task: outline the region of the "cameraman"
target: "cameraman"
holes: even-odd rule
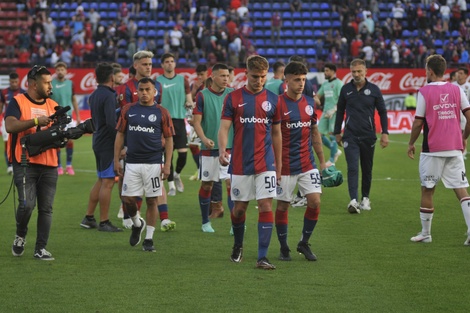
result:
[[[8,156],[13,165],[14,180],[18,193],[19,204],[16,214],[16,234],[12,249],[12,255],[20,257],[24,252],[25,239],[28,229],[28,224],[37,200],[38,208],[37,235],[34,257],[43,260],[54,260],[50,252],[46,250],[52,219],[52,206],[55,194],[58,175],[57,170],[57,149],[49,149],[35,156],[26,156],[29,164],[22,164],[22,153],[26,153],[26,149],[22,149],[21,139],[27,135],[35,133],[40,128],[45,129],[53,121],[48,117],[55,113],[55,108],[58,104],[49,98],[52,90],[52,80],[51,73],[43,66],[36,65],[27,73],[28,86],[26,93],[15,96],[8,105],[5,117],[6,130],[9,134],[8,147]]]

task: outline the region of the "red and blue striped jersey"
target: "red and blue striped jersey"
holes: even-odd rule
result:
[[[127,81],[125,85],[126,86],[124,94],[124,98],[122,102],[120,101],[121,108],[123,104],[138,102],[138,96],[137,91],[138,83],[137,79],[133,78],[132,79]],[[155,81],[155,86],[157,91],[155,97],[155,99],[156,103],[160,104],[161,103],[162,95],[162,88],[161,84],[157,81]]]
[[[11,90],[9,86],[8,88],[3,89],[0,94],[0,102],[3,103],[3,111],[6,112],[7,107],[9,103],[16,95],[20,94],[25,93],[25,90],[21,88],[19,88],[15,90]],[[0,112],[1,115],[3,113],[1,112]]]
[[[275,171],[275,158],[272,143],[272,125],[280,123],[280,114],[278,106],[278,96],[270,91],[264,89],[258,93],[254,94],[249,91],[245,86],[228,94],[225,99],[221,118],[232,121],[234,132],[234,137],[232,147],[231,160],[229,168],[229,173],[236,175],[252,175],[261,173],[267,171]]]
[[[311,136],[312,128],[317,122],[317,116],[314,110],[314,99],[304,95],[297,101],[293,100],[285,93],[279,96],[279,105],[281,117],[282,147],[282,175],[295,175],[306,172],[316,167],[313,154]]]

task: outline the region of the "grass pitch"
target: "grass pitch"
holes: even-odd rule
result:
[[[201,221],[197,198],[199,183],[187,180],[196,168],[189,155],[187,166],[182,174],[185,184],[185,192],[169,199],[170,218],[178,223],[174,232],[164,233],[157,230],[154,237],[157,253],[143,253],[140,246],[130,247],[128,243],[130,230],[112,234],[82,229],[78,226],[85,213],[89,192],[96,179],[94,158],[89,135],[75,141],[74,167],[77,175],[60,177],[55,201],[53,223],[48,248],[57,260],[50,262],[36,260],[32,257],[35,239],[37,212],[32,217],[24,255],[18,258],[12,256],[11,249],[15,231],[13,192],[0,207],[0,276],[1,312],[286,312],[468,312],[468,261],[470,249],[463,246],[466,229],[459,204],[453,192],[440,185],[436,192],[432,244],[416,244],[408,240],[420,230],[419,213],[420,187],[418,177],[418,160],[411,161],[406,155],[408,135],[390,135],[391,143],[387,149],[376,149],[371,200],[372,211],[351,216],[345,208],[349,202],[346,183],[337,188],[324,189],[319,223],[311,239],[312,249],[318,257],[318,262],[308,262],[294,251],[300,237],[304,208],[290,208],[289,241],[293,258],[291,262],[278,262],[279,244],[274,230],[268,257],[278,268],[274,271],[255,270],[257,251],[257,212],[253,201],[248,210],[243,263],[235,264],[228,261],[234,239],[229,235],[230,221],[228,213],[221,219],[213,220],[214,234],[201,233]],[[0,168],[0,198],[7,194],[11,179],[6,173],[3,158]],[[111,221],[120,226],[116,216],[119,205],[116,187],[113,196]],[[347,174],[343,155],[336,166]]]

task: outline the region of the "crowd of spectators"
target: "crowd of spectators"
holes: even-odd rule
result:
[[[379,1],[374,0],[364,1],[351,0],[347,1],[333,1],[333,10],[339,13],[342,25],[340,30],[328,29],[321,41],[316,41],[318,58],[344,67],[353,58],[359,57],[364,59],[369,67],[393,67],[422,68],[427,56],[435,53],[442,54],[450,65],[465,64],[469,63],[468,46],[470,35],[470,21],[467,9],[467,3],[463,0],[445,0],[435,1],[423,0],[419,2],[413,1],[396,1],[390,10],[383,15],[384,10],[379,9]]]
[[[8,57],[17,57],[21,65],[39,64],[49,66],[61,61],[72,67],[93,67],[96,61],[122,62],[124,66],[129,65],[133,54],[139,50],[151,50],[156,56],[171,51],[178,59],[190,64],[196,64],[205,59],[209,65],[218,62],[225,62],[235,67],[240,66],[248,56],[256,52],[249,37],[252,30],[247,0],[175,0],[160,1],[153,0],[126,2],[119,2],[117,18],[112,20],[101,19],[98,6],[87,6],[88,10],[85,10],[81,0],[77,1],[75,12],[62,25],[50,16],[52,4],[47,1],[28,0],[18,3],[18,10],[28,10],[30,18],[19,32],[9,32],[8,41],[11,47],[17,46],[18,50],[8,51]],[[139,35],[139,30],[148,28],[137,25],[139,20],[156,21],[158,12],[164,12],[169,25],[174,25],[165,31],[162,42],[156,38]],[[63,4],[60,0],[54,3],[61,8]]]
[[[117,18],[113,20],[102,20],[97,6],[87,6],[85,11],[82,0],[78,0],[74,14],[62,25],[50,16],[52,4],[63,5],[62,1],[34,0],[17,1],[18,10],[28,10],[30,18],[19,32],[7,32],[4,37],[7,57],[16,57],[22,65],[38,64],[51,66],[60,60],[72,67],[93,67],[96,61],[120,62],[123,66],[129,66],[132,55],[139,50],[150,50],[157,56],[171,51],[179,61],[184,61],[188,67],[205,61],[209,66],[218,62],[224,62],[234,67],[242,67],[247,57],[257,53],[252,34],[254,24],[249,11],[248,0],[137,0],[119,3]],[[362,57],[369,67],[422,67],[427,56],[433,53],[441,53],[450,64],[469,63],[468,44],[470,40],[470,20],[467,13],[467,5],[465,0],[415,1],[397,1],[384,16],[377,0],[330,1],[332,12],[337,12],[342,27],[325,29],[320,37],[313,38],[317,67],[321,68],[324,61],[344,68],[352,58]],[[163,39],[139,36],[139,21],[143,19],[157,21],[159,12],[164,12],[170,26],[164,33]],[[276,47],[282,44],[279,35],[283,28],[282,19],[278,12],[273,11],[271,43]],[[290,10],[299,12],[303,10],[301,0],[290,0]]]

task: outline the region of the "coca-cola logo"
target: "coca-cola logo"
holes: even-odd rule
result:
[[[401,79],[399,84],[399,88],[404,91],[412,89],[413,90],[417,90],[426,84],[427,80],[426,76],[414,76],[413,73],[406,73]]]
[[[368,81],[372,83],[377,85],[382,91],[387,91],[391,90],[392,84],[392,78],[395,74],[391,73],[376,72],[367,77]],[[350,73],[349,73],[344,76],[342,80],[344,84],[349,83],[353,78],[352,74]]]
[[[80,89],[84,91],[92,91],[96,89],[96,83],[95,74],[92,72],[88,72],[90,73],[85,74],[80,82]]]
[[[245,72],[240,72],[234,76],[233,82],[231,83],[231,87],[237,89],[243,87],[246,83],[246,77]]]

